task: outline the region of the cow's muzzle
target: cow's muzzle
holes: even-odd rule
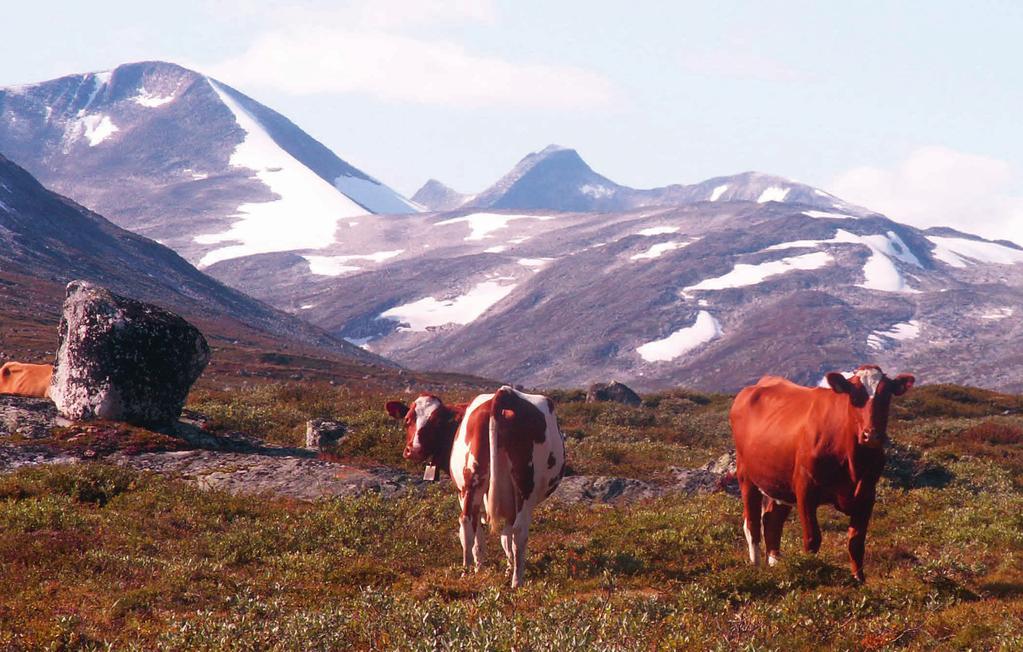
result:
[[[887,440],[886,433],[880,432],[862,431],[859,436],[859,444],[866,447],[873,448],[881,448]]]

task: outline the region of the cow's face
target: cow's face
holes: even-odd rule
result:
[[[887,428],[890,405],[892,397],[904,394],[915,384],[915,376],[908,374],[901,374],[894,378],[889,378],[879,367],[872,365],[865,365],[856,370],[849,378],[840,373],[834,372],[827,374],[827,382],[836,393],[848,395],[857,420],[857,444],[873,448],[880,448],[887,439]]]
[[[0,369],[0,393],[4,393],[8,392],[13,388],[14,384],[13,378],[14,374],[14,363],[5,363]]]
[[[430,395],[422,395],[409,406],[397,401],[388,402],[385,407],[389,415],[403,421],[407,436],[406,444],[403,454],[404,458],[417,462],[425,461],[437,452],[440,444],[443,416],[446,410],[440,399]]]

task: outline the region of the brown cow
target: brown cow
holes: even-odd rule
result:
[[[744,526],[751,564],[759,564],[761,527],[765,539],[768,565],[777,563],[783,524],[792,507],[796,506],[802,524],[804,550],[816,554],[822,540],[816,514],[819,505],[831,504],[850,517],[848,548],[854,577],[863,582],[863,559],[867,526],[873,509],[876,485],[885,464],[884,448],[891,397],[905,394],[916,382],[908,373],[889,379],[877,365],[863,365],[849,376],[833,372],[825,376],[829,387],[807,388],[779,377],[765,376],[754,386],[744,388],[736,398],[729,413],[737,454],[737,477],[742,492]]]
[[[485,529],[483,525],[484,513],[494,532],[500,531],[501,543],[509,563],[513,587],[521,586],[524,575],[528,532],[534,508],[555,490],[564,472],[565,448],[550,399],[541,395],[524,394],[506,385],[493,394],[480,394],[468,405],[445,406],[436,396],[422,395],[411,406],[395,401],[386,403],[386,410],[391,416],[404,422],[407,438],[404,457],[417,462],[427,462],[447,472],[458,490],[461,510],[459,536],[463,549],[463,566],[478,570],[483,560]]]
[[[31,364],[16,362],[7,362],[0,369],[0,394],[10,394],[23,396],[44,398],[49,396],[49,389],[53,367],[47,364]]]

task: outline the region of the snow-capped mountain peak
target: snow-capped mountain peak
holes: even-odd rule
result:
[[[45,184],[102,213],[121,226],[164,242],[192,261],[208,264],[236,256],[304,248],[316,249],[333,243],[335,230],[344,219],[369,213],[400,214],[419,211],[420,207],[337,156],[284,117],[223,83],[175,64],[157,61],[126,64],[105,72],[80,74],[29,85],[0,89],[0,150],[30,171]]]

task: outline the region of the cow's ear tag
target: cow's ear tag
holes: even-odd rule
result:
[[[423,480],[432,482],[437,480],[437,466],[432,464],[427,466],[424,471]]]

